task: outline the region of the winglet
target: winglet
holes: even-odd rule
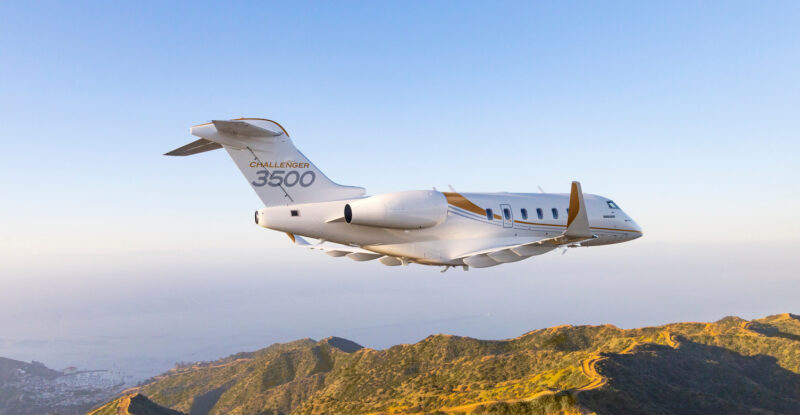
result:
[[[564,235],[568,237],[589,238],[593,238],[589,225],[588,217],[580,183],[577,180],[572,182],[569,204],[569,209],[567,225]]]

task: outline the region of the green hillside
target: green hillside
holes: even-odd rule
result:
[[[627,330],[609,326],[562,326],[533,331],[514,339],[493,341],[435,334],[415,344],[395,346],[385,350],[372,350],[343,339],[305,340],[273,345],[259,351],[234,355],[218,361],[177,368],[152,380],[138,391],[160,405],[189,414],[333,414],[392,413],[509,414],[579,413],[618,414],[798,413],[800,406],[800,317],[788,313],[750,322],[731,316],[713,323],[681,323]]]

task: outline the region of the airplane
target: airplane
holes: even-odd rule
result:
[[[421,190],[402,191],[366,196],[363,187],[338,185],[325,175],[295,147],[287,131],[277,122],[260,118],[239,118],[230,120],[217,120],[191,127],[190,133],[200,139],[164,154],[171,156],[187,156],[222,148],[230,155],[265,206],[255,212],[255,223],[261,227],[286,233],[294,245],[323,251],[333,257],[345,256],[356,261],[376,260],[387,266],[418,264],[444,267],[442,273],[452,267],[483,268],[522,260],[558,249],[616,244],[633,240],[643,236],[640,226],[610,199],[601,196],[583,193],[579,182],[573,180],[569,194],[533,193],[460,193],[455,191]],[[317,239],[312,244],[306,238]]]

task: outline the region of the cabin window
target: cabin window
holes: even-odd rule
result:
[[[607,200],[607,204],[610,209],[619,209],[618,205],[615,204],[615,202],[609,200],[608,202]]]
[[[536,210],[538,219],[542,220],[543,218],[543,210],[541,208],[537,208]]]
[[[488,220],[493,220],[493,213],[492,209],[486,209],[486,216]]]
[[[299,211],[297,210],[291,210],[290,214],[291,214],[292,217],[298,217],[299,215]]]
[[[503,212],[505,220],[510,220],[511,218],[511,213],[509,208],[503,208]]]
[[[526,208],[522,208],[521,211],[521,216],[523,220],[527,220],[528,218],[528,213]]]
[[[553,218],[554,219],[558,219],[558,210],[556,208],[552,208],[551,210]]]

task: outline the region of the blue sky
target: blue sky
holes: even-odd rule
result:
[[[383,320],[355,321],[371,301],[352,299],[353,314],[321,324],[314,318],[336,306],[316,298],[285,332],[272,319],[257,323],[273,336],[227,345],[231,352],[265,342],[342,333],[354,327],[417,327],[404,335],[389,335],[397,330],[354,333],[381,347],[435,330],[486,336],[510,336],[548,324],[609,322],[630,325],[787,311],[800,287],[790,276],[797,267],[800,196],[797,192],[800,106],[800,6],[795,2],[639,2],[441,2],[133,3],[0,2],[0,127],[4,150],[0,155],[0,279],[6,298],[2,314],[38,324],[49,332],[98,332],[137,313],[131,310],[106,323],[84,317],[114,307],[92,308],[90,298],[114,296],[120,288],[149,283],[165,305],[194,295],[192,290],[207,283],[224,299],[237,294],[215,286],[235,274],[273,297],[286,282],[286,269],[304,275],[298,287],[341,278],[375,290],[398,293],[381,300],[388,313]],[[300,149],[336,182],[366,187],[369,193],[452,185],[461,191],[566,191],[571,180],[581,180],[585,191],[612,197],[644,227],[645,237],[633,243],[469,273],[461,290],[498,293],[486,303],[523,302],[520,289],[545,277],[560,301],[590,304],[589,293],[575,293],[558,278],[589,281],[595,272],[637,282],[624,298],[606,283],[604,314],[586,305],[563,315],[531,305],[493,313],[501,316],[459,325],[413,324],[492,313],[445,301],[447,312],[416,305],[419,315],[410,316],[405,284],[426,284],[437,270],[417,267],[391,271],[378,264],[358,264],[292,248],[284,236],[254,227],[251,216],[260,203],[228,158],[218,151],[178,160],[161,154],[193,140],[187,128],[209,120],[241,116],[272,118],[286,127]],[[645,313],[624,299],[652,292],[653,286],[639,280],[658,267],[656,286],[669,300]],[[453,287],[430,281],[420,301],[446,297]],[[191,313],[173,325],[158,326],[164,333],[199,316]],[[18,339],[45,338],[19,325]],[[65,293],[85,305],[81,309],[56,299]],[[671,268],[680,263],[681,283],[670,284]],[[701,298],[686,291],[686,281],[698,281]],[[136,300],[149,309],[149,291],[136,292]],[[739,287],[723,296],[714,293],[718,286]],[[171,290],[158,290],[158,281],[172,280]],[[761,299],[747,296],[758,287]],[[19,314],[23,303],[31,314]]]

